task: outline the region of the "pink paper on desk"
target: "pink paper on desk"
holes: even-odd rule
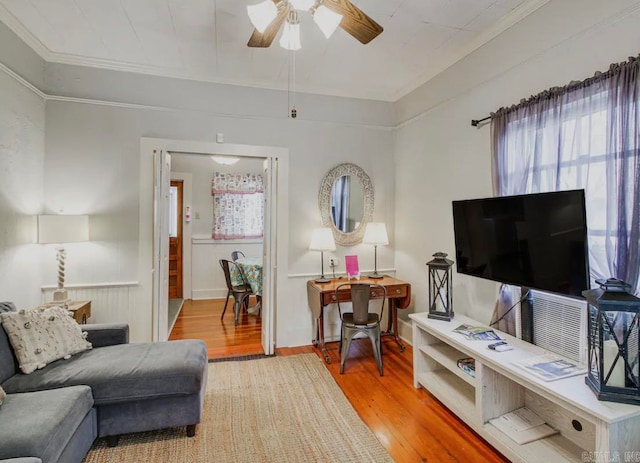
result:
[[[357,255],[351,255],[349,256],[345,256],[345,263],[346,271],[348,276],[358,276],[359,274],[359,268]]]

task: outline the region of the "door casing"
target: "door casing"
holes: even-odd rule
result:
[[[288,264],[287,260],[288,248],[288,177],[289,149],[282,147],[230,144],[149,138],[141,138],[140,220],[140,304],[150,304],[151,313],[138,317],[147,319],[150,325],[150,337],[156,341],[167,340],[166,324],[168,300],[161,296],[169,293],[162,276],[164,266],[168,267],[168,260],[163,260],[159,247],[160,237],[165,234],[168,248],[168,227],[162,229],[161,222],[162,217],[161,208],[154,200],[160,198],[152,193],[157,185],[161,175],[161,159],[155,154],[172,152],[187,154],[244,156],[264,159],[272,163],[277,160],[277,177],[269,195],[274,200],[268,211],[272,215],[269,221],[269,230],[265,230],[265,239],[272,243],[267,273],[272,275],[271,281],[267,283],[272,306],[263,315],[263,347],[266,355],[274,354],[277,305],[277,294],[287,278]],[[151,260],[151,270],[148,274],[145,270]]]

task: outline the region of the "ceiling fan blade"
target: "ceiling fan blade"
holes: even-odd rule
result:
[[[249,47],[265,48],[271,45],[288,14],[291,6],[287,3],[281,3],[279,8],[277,17],[268,26],[262,34],[257,30],[255,28],[247,44]]]
[[[368,43],[383,32],[383,28],[377,23],[357,7],[349,0],[324,0],[324,5],[336,13],[344,15],[340,25],[345,31],[364,44]]]

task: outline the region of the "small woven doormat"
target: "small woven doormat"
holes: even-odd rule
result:
[[[359,417],[319,358],[314,353],[293,356],[274,357],[258,360],[219,362],[209,364],[209,374],[202,421],[194,438],[187,438],[185,428],[179,428],[125,435],[121,437],[117,447],[109,448],[105,439],[98,439],[84,460],[87,463],[124,463],[153,462],[190,463],[303,462],[380,463],[393,461],[384,448]]]

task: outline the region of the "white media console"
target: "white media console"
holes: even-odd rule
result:
[[[549,353],[541,348],[496,330],[515,350],[498,352],[486,348],[492,341],[473,341],[452,330],[462,324],[484,325],[476,321],[457,314],[451,322],[429,319],[426,313],[410,314],[413,324],[414,386],[426,389],[482,437],[512,461],[552,463],[565,462],[640,462],[640,406],[599,401],[585,383],[585,374],[548,382],[540,379],[513,363]],[[544,419],[558,434],[522,445],[516,443],[492,425],[489,421],[524,405]],[[458,368],[457,359],[471,357],[475,359],[475,378]]]

